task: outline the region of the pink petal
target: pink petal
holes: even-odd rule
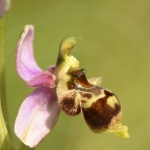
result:
[[[47,87],[42,87],[38,88],[29,95],[23,102],[20,108],[15,122],[15,126],[14,128],[16,135],[20,138],[22,142],[32,148],[34,147],[48,134],[55,124],[58,118],[60,111],[60,109],[57,103],[55,91],[54,90]]]
[[[28,25],[26,26],[25,26],[23,34],[21,36],[20,40],[18,42],[16,52],[16,68],[19,75],[24,81],[28,81],[35,76],[43,72],[36,63],[35,58],[34,60],[33,47],[33,43],[34,31],[34,27],[32,25]]]
[[[31,87],[46,86],[53,88],[55,87],[55,76],[51,73],[48,71],[45,72],[40,74],[34,77],[30,80],[27,82],[27,86]]]

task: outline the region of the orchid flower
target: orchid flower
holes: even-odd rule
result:
[[[85,69],[80,69],[79,62],[75,57],[71,55],[71,51],[76,44],[81,40],[81,37],[67,37],[61,42],[57,61],[55,66],[50,66],[47,71],[43,71],[37,64],[34,58],[33,50],[33,46],[34,28],[31,24],[24,27],[24,31],[18,43],[16,53],[16,67],[18,75],[25,81],[27,86],[36,88],[22,103],[17,116],[14,129],[16,134],[22,142],[30,147],[34,147],[51,131],[58,119],[61,110],[70,116],[74,116],[79,114],[82,112],[85,120],[87,124],[92,131],[97,133],[106,132],[113,132],[117,135],[124,138],[128,138],[129,136],[127,127],[121,125],[121,121],[122,113],[120,103],[117,97],[111,91],[106,89],[99,86],[101,81],[101,77],[88,79],[87,81],[85,73]]]

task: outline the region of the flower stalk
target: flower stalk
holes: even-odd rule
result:
[[[4,51],[5,39],[6,23],[6,16],[4,16],[4,17],[0,19],[0,87],[1,101],[2,107],[1,105],[3,112],[4,118],[8,117],[7,116],[6,105],[5,90],[5,78],[4,63]]]
[[[5,93],[5,77],[4,72],[5,74],[4,69],[4,52],[5,38],[6,22],[6,16],[4,16],[4,17],[0,19],[0,149],[3,150],[13,150],[13,149],[10,138],[8,133],[7,126],[6,124],[8,119],[7,118],[8,115],[7,114],[6,100]],[[5,117],[5,121],[4,119]]]

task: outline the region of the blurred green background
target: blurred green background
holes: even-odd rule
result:
[[[150,0],[76,0],[72,1],[66,0],[60,0],[56,1],[48,0],[13,0],[11,6],[7,19],[6,42],[6,89],[10,129],[14,145],[16,149],[20,146],[21,142],[14,134],[13,129],[15,118],[20,105],[25,98],[34,89],[30,88],[26,88],[25,83],[18,76],[15,69],[15,52],[16,44],[19,38],[23,28],[27,24],[33,24],[35,28],[35,36],[34,43],[35,57],[40,67],[45,70],[51,64],[55,64],[57,56],[59,45],[62,39],[67,36],[77,36],[81,35],[84,39],[74,48],[73,52],[74,56],[80,61],[80,67],[86,69],[87,78],[101,76],[103,77],[102,86],[111,90],[119,97],[123,111],[122,125],[127,125],[129,129],[130,139],[122,139],[116,136],[112,133],[99,134],[95,134],[90,131],[83,118],[82,114],[75,117],[70,117],[62,112],[56,125],[49,135],[34,149],[39,150],[47,150],[51,149],[58,150],[122,150],[150,150],[150,144],[150,78]]]

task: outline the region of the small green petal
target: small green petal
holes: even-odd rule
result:
[[[64,56],[64,60],[67,56],[68,55],[72,55],[70,54],[73,47],[80,41],[81,41],[82,37],[80,36],[78,37],[68,37],[64,39],[61,43],[60,48],[60,56],[61,54],[63,58]]]
[[[82,38],[81,36],[77,37],[73,37],[75,36],[71,37],[68,37],[66,38],[61,42],[58,56],[55,72],[55,74],[57,78],[57,80],[61,80],[62,78],[64,81],[65,76],[66,76],[69,69],[72,68],[78,68],[79,66],[79,62],[72,54],[71,56],[71,52],[73,48]]]
[[[59,53],[57,62],[57,66],[61,63],[65,61],[72,63],[76,63],[77,60],[71,55],[71,52],[74,46],[80,41],[81,41],[82,37],[80,36],[78,37],[68,37],[63,40],[60,45]]]

